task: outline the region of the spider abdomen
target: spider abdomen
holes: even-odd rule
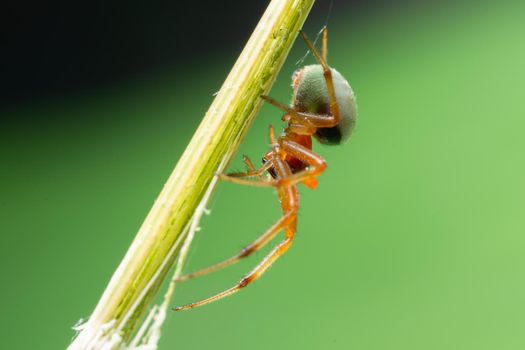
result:
[[[328,92],[322,66],[318,64],[306,66],[296,71],[293,77],[293,85],[294,91],[292,105],[298,111],[316,114],[330,114],[330,108]],[[338,125],[330,128],[319,128],[314,135],[318,141],[324,144],[335,145],[341,144],[348,140],[352,132],[356,122],[357,114],[357,108],[354,93],[347,81],[337,70],[331,68],[335,93],[340,112],[340,121]]]

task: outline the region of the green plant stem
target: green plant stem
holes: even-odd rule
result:
[[[241,54],[206,114],[200,125],[146,218],[136,237],[112,278],[91,316],[71,345],[69,349],[96,349],[98,339],[120,338],[126,343],[149,306],[177,255],[175,244],[185,230],[215,175],[224,171],[261,107],[262,101],[258,96],[268,93],[291,47],[315,0],[272,0]]]

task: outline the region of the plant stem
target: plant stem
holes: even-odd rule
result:
[[[137,235],[112,278],[91,316],[68,349],[79,349],[118,348],[128,341],[161,285],[180,249],[180,241],[215,174],[223,172],[255,118],[262,104],[260,95],[268,93],[289,51],[315,0],[273,0],[268,7],[179,161],[142,225]]]

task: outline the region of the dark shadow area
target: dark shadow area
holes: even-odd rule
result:
[[[53,1],[49,2],[18,2],[10,4],[7,13],[9,20],[4,40],[4,48],[0,63],[1,88],[0,105],[19,105],[31,101],[103,87],[131,79],[154,74],[160,70],[185,64],[204,54],[230,50],[242,46],[268,4],[268,0],[232,1],[167,1],[155,0],[146,2],[117,0],[99,1],[84,2]],[[332,14],[351,9],[352,16],[359,16],[360,12],[377,9],[377,5],[386,6],[385,2],[380,0],[370,1],[356,0],[348,1],[334,0]],[[331,5],[329,0],[322,0],[317,2],[309,20],[323,22]]]

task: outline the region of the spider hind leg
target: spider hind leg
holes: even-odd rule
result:
[[[273,263],[288,250],[292,243],[295,236],[298,206],[298,194],[296,186],[283,186],[278,188],[278,193],[283,213],[281,220],[251,245],[251,249],[255,251],[267,243],[279,232],[283,229],[285,230],[285,239],[274,248],[249,274],[244,277],[234,286],[208,298],[182,306],[174,308],[175,311],[181,311],[205,305],[221,299],[237,292],[252,283],[265,273]],[[272,162],[279,177],[291,176],[291,170],[288,165],[280,158],[274,155]],[[238,261],[243,257],[249,255],[242,252],[239,255],[202,271],[204,273],[198,273],[194,276],[212,272],[232,264]]]

